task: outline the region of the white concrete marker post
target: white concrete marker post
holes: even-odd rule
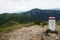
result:
[[[49,17],[49,28],[51,31],[55,31],[55,17]]]

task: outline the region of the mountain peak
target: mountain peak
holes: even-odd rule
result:
[[[31,9],[34,10],[42,10],[38,8],[33,8],[35,9]]]

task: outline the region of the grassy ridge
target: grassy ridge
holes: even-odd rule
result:
[[[9,22],[5,24],[0,26],[0,33],[3,32],[9,32],[14,30],[17,29],[24,27],[28,27],[34,25],[35,25],[35,24],[31,22],[32,23],[28,23],[24,24],[26,23],[22,24],[14,22]]]
[[[27,17],[26,15],[24,16],[25,15],[15,14],[16,13],[12,14],[4,13],[5,14],[0,14],[0,32],[4,32],[8,31],[8,32],[13,30],[16,29],[23,27],[28,27],[34,25],[42,25],[42,28],[45,24],[46,25],[49,23],[46,21],[42,21],[35,19],[30,16]],[[60,24],[59,21],[56,23]]]
[[[21,15],[13,13],[15,14],[13,14],[3,13],[5,14],[0,14],[0,32],[3,32],[12,30],[23,27],[23,26],[27,26],[25,27],[33,25],[37,23],[38,24],[41,22],[38,23],[38,21],[32,19],[32,18]]]

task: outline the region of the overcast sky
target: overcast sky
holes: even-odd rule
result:
[[[34,8],[46,9],[59,8],[60,8],[60,0],[0,0],[0,13],[9,12],[11,13],[14,12],[26,11]]]

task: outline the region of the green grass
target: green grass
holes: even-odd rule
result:
[[[10,25],[6,24],[8,25],[5,24],[1,26],[0,27],[0,33],[3,32],[10,32],[17,29],[24,27],[29,27],[33,25],[34,25],[33,21],[32,23],[22,23],[24,24],[15,23],[11,24],[13,25],[9,24]]]
[[[3,32],[9,32],[20,28],[25,27],[29,27],[35,25],[40,25],[44,26],[48,23],[45,22],[42,22],[42,25],[39,21],[39,23],[30,22],[26,23],[22,23],[22,24],[17,22],[11,21],[10,22],[6,22],[6,23],[0,26],[0,33]]]
[[[19,25],[13,25],[15,26],[4,27],[5,28],[0,28],[0,32],[7,32],[14,31],[12,30],[22,27]]]

